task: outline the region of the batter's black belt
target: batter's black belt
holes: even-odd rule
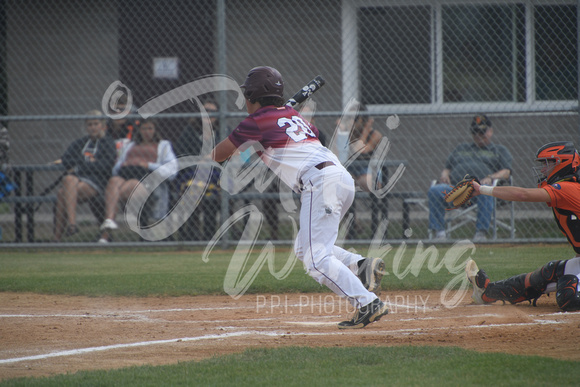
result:
[[[330,161],[324,161],[326,162],[321,162],[313,167],[319,170],[323,170],[322,169],[327,167],[336,165],[336,164]],[[299,182],[299,186],[300,184],[299,190],[302,191],[304,186],[302,179],[300,177]]]

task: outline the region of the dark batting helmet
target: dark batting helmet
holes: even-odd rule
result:
[[[573,143],[568,141],[561,141],[546,144],[538,149],[536,156],[536,160],[541,164],[534,168],[538,181],[537,180],[538,187],[542,187],[546,185],[550,185],[563,180],[577,180],[578,167],[580,164],[580,156]]]
[[[281,74],[274,68],[266,66],[262,66],[251,69],[246,78],[245,82],[240,87],[244,89],[244,96],[248,99],[252,101],[262,97],[283,97],[284,83]]]

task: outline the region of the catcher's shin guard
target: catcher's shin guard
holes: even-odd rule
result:
[[[538,299],[546,289],[547,285],[552,282],[557,282],[559,278],[563,276],[565,264],[565,261],[554,260],[539,268],[533,272],[514,276],[505,280],[490,283],[483,295],[483,299],[487,302],[492,302],[497,300],[506,301],[512,303],[518,303],[524,301],[529,301]]]
[[[494,302],[498,300],[506,302],[515,303],[521,302],[527,300],[531,300],[539,297],[541,293],[537,294],[533,292],[528,291],[525,286],[526,278],[527,274],[521,274],[507,279],[489,283],[482,297],[485,302]]]
[[[573,311],[580,310],[580,295],[578,292],[578,284],[579,280],[577,276],[568,274],[569,275],[564,275],[558,279],[556,296],[556,300],[558,305],[562,310],[567,311]]]

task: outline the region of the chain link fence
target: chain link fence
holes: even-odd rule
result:
[[[440,177],[447,158],[458,144],[474,142],[469,126],[475,114],[485,114],[492,122],[494,143],[506,146],[513,158],[510,166],[513,185],[535,187],[532,169],[536,149],[548,142],[566,140],[578,143],[580,128],[578,117],[578,3],[573,1],[412,1],[200,0],[138,1],[6,0],[0,8],[0,118],[9,136],[9,148],[4,140],[2,170],[5,177],[0,205],[1,241],[3,245],[47,242],[94,243],[103,238],[115,242],[139,243],[148,239],[187,244],[205,244],[218,232],[223,243],[230,244],[245,238],[291,244],[297,223],[298,199],[263,170],[235,195],[221,188],[234,186],[239,176],[214,171],[199,188],[185,169],[155,192],[139,219],[152,228],[175,206],[182,194],[202,197],[191,216],[181,210],[163,230],[146,236],[130,229],[120,204],[114,218],[119,228],[105,235],[99,228],[106,217],[105,186],[89,202],[77,205],[73,222],[65,199],[59,208],[58,198],[68,166],[59,163],[70,144],[88,133],[87,123],[101,119],[94,109],[113,117],[124,109],[131,114],[118,121],[106,116],[108,130],[117,140],[116,158],[121,156],[126,137],[140,133],[144,118],[139,109],[183,86],[220,73],[217,78],[242,83],[249,69],[262,64],[278,68],[284,78],[287,99],[318,74],[325,78],[327,84],[311,98],[306,114],[322,132],[325,145],[338,144],[341,133],[338,122],[353,99],[361,102],[367,109],[360,112],[382,139],[387,162],[374,170],[388,194],[380,199],[361,188],[341,235],[352,241],[368,241],[378,236],[393,240],[426,240],[430,237],[428,189]],[[246,114],[236,92],[217,86],[202,95],[188,96],[155,114],[155,131],[171,144],[175,156],[203,154],[201,104],[212,119],[214,142],[224,138]],[[566,241],[553,224],[551,212],[544,203],[497,203],[487,239],[499,241]],[[456,227],[448,222],[449,239],[473,238],[475,221]],[[230,166],[258,165],[255,154],[243,153],[232,159]],[[91,149],[83,149],[82,159],[89,162]]]

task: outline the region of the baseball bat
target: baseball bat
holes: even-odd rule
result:
[[[307,84],[291,98],[286,102],[286,105],[293,107],[303,102],[311,96],[315,92],[321,88],[325,84],[325,80],[319,75],[312,80]]]

